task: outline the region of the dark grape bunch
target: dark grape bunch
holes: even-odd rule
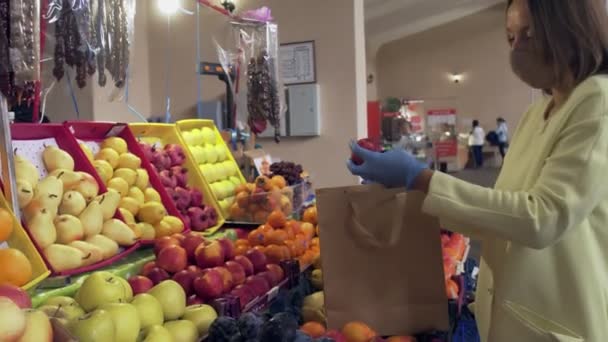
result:
[[[284,177],[290,187],[301,182],[303,177],[301,176],[303,169],[301,165],[290,162],[282,161],[275,163],[271,164],[270,169],[273,176],[278,175]]]

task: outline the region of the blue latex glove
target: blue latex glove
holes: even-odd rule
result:
[[[404,187],[411,190],[415,180],[428,166],[418,160],[408,152],[402,149],[394,149],[384,153],[375,152],[362,148],[356,142],[351,142],[350,147],[353,153],[361,158],[364,162],[360,165],[356,165],[349,159],[347,163],[348,168],[352,174],[361,177],[366,180],[376,183],[380,183],[389,188]]]

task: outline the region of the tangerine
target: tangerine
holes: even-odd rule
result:
[[[236,194],[243,193],[243,192],[247,194],[249,192],[249,188],[247,184],[240,184],[235,188],[235,192]]]
[[[285,260],[290,260],[292,256],[289,247],[288,247],[284,245],[283,246],[279,246],[281,250],[282,254],[282,261]]]
[[[273,231],[268,233],[267,235],[267,239],[269,244],[284,245],[285,241],[288,239],[288,235],[286,231],[282,230],[275,230]]]
[[[248,240],[244,239],[238,239],[235,243],[235,247],[237,247],[241,245],[243,245],[249,247],[250,243]]]
[[[345,325],[342,330],[342,334],[345,336],[347,341],[352,342],[366,342],[372,339],[377,336],[377,333],[364,323],[360,322],[350,322]]]
[[[259,211],[255,211],[253,215],[253,221],[256,222],[265,222],[269,214],[267,211],[261,210],[257,210]]]
[[[274,210],[267,218],[267,223],[272,226],[272,227],[277,229],[285,227],[287,223],[287,221],[285,215],[282,211],[278,210]]]
[[[306,222],[301,225],[301,227],[302,233],[306,236],[309,241],[315,236],[315,230],[314,226],[310,223]]]
[[[249,251],[250,247],[247,245],[237,245],[239,246],[235,246],[235,255],[244,255]]]
[[[0,284],[11,284],[18,287],[25,285],[32,277],[32,265],[26,256],[19,250],[12,248],[8,248],[6,249],[0,249]]]
[[[263,244],[265,238],[264,233],[257,229],[252,231],[248,234],[248,239],[250,246],[255,246]]]
[[[311,240],[311,246],[320,246],[320,241],[318,237],[316,237]]]
[[[230,208],[229,213],[231,218],[236,219],[241,219],[246,216],[246,213],[244,209],[240,207],[239,206],[237,203],[234,203]]]
[[[323,337],[326,333],[326,329],[324,325],[320,323],[316,322],[308,322],[301,326],[300,330],[314,339]]]
[[[8,210],[1,208],[0,209],[0,242],[6,241],[11,235],[13,231],[14,223],[12,215]]]
[[[304,211],[302,218],[304,222],[310,223],[314,225],[317,225],[318,220],[317,207],[313,206],[308,208]]]
[[[277,245],[268,245],[265,250],[265,254],[267,258],[269,263],[276,264],[281,263],[279,262],[283,260],[283,251],[281,247]]]

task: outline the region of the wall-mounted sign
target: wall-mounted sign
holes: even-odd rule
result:
[[[314,41],[307,41],[305,42],[301,42],[281,44],[279,56],[281,65],[280,64],[284,84],[287,85],[316,83],[316,69],[315,46]]]

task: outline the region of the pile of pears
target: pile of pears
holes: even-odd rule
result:
[[[125,140],[119,137],[108,137],[101,143],[99,151],[95,156],[86,145],[82,144],[81,147],[92,162],[100,177],[109,189],[119,194],[118,209],[127,225],[133,230],[138,238],[149,240],[182,232],[185,226],[179,217],[168,215],[166,209],[163,205],[159,193],[149,185],[149,175],[146,169],[141,167],[142,162],[140,158],[128,151],[128,146]]]

